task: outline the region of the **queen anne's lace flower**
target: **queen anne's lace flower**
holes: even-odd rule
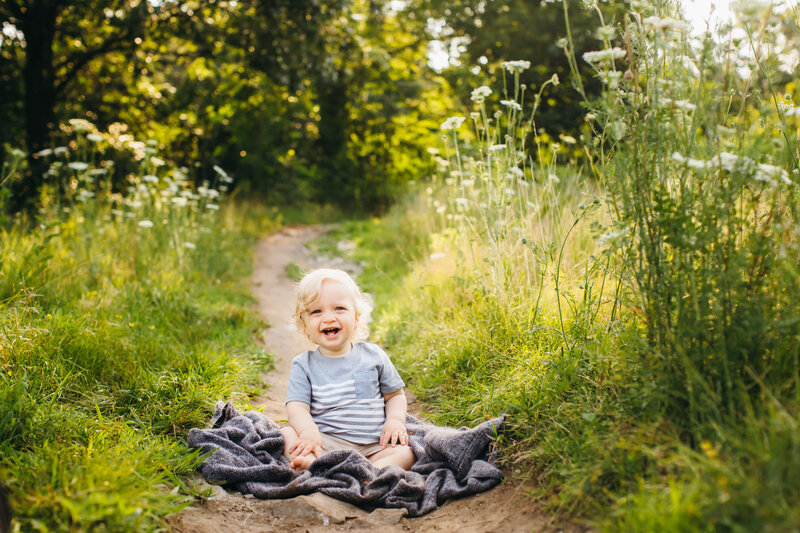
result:
[[[485,98],[492,94],[492,90],[487,86],[482,86],[475,89],[471,92],[471,100],[479,104],[483,102]]]
[[[593,64],[611,61],[624,58],[627,54],[625,50],[617,47],[612,48],[599,51],[591,51],[583,54],[583,59],[589,63]]]
[[[459,128],[462,124],[466,118],[459,116],[451,116],[444,121],[441,125],[441,130],[455,130]]]
[[[529,68],[530,66],[530,61],[524,60],[516,60],[514,61],[507,61],[502,63],[502,65],[508,72],[515,73],[520,73]]]

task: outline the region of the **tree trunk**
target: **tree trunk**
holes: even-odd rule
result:
[[[59,2],[54,0],[35,0],[29,4],[21,21],[21,29],[24,34],[26,45],[23,72],[25,91],[25,105],[26,143],[29,167],[28,173],[22,180],[15,183],[12,189],[12,210],[17,211],[30,207],[35,201],[39,188],[42,184],[47,165],[41,158],[35,158],[34,154],[47,146],[50,133],[53,127],[55,99],[53,56],[53,44],[56,20],[59,9]]]

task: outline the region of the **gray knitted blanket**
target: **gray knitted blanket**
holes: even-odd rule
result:
[[[503,474],[494,465],[496,458],[494,439],[504,420],[504,415],[471,428],[452,429],[426,424],[409,415],[406,424],[416,460],[410,472],[391,466],[378,470],[363,456],[353,451],[332,451],[314,461],[309,470],[299,473],[292,470],[283,454],[284,440],[278,426],[261,413],[251,411],[240,415],[231,403],[218,402],[210,429],[191,429],[188,436],[188,446],[212,453],[201,466],[201,472],[210,482],[224,484],[235,490],[261,498],[288,498],[317,491],[370,510],[379,507],[408,509],[408,516],[419,516],[438,508],[445,500],[484,492],[500,483]]]

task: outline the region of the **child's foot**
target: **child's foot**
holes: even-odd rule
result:
[[[292,460],[290,465],[292,469],[298,471],[303,471],[308,469],[316,458],[314,454],[309,453],[304,456],[300,456],[296,457]]]

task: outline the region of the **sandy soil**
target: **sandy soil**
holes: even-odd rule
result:
[[[544,512],[528,495],[530,488],[514,482],[506,482],[486,493],[445,503],[439,510],[422,517],[410,519],[405,517],[405,511],[381,509],[368,513],[356,507],[320,494],[299,497],[288,500],[260,500],[214,487],[214,497],[194,505],[167,521],[173,530],[179,532],[294,532],[355,531],[481,532],[584,532],[584,528],[569,524],[554,524],[552,516]],[[328,266],[351,269],[339,260],[328,260],[311,255],[304,245],[324,231],[319,227],[287,228],[262,240],[256,249],[253,290],[258,302],[258,309],[271,326],[264,333],[264,342],[267,348],[276,355],[276,370],[262,377],[268,386],[268,391],[254,402],[262,406],[266,415],[275,420],[286,418],[283,403],[291,358],[308,347],[308,341],[295,332],[290,321],[294,297],[293,282],[285,275],[285,266],[293,262],[306,269]]]

